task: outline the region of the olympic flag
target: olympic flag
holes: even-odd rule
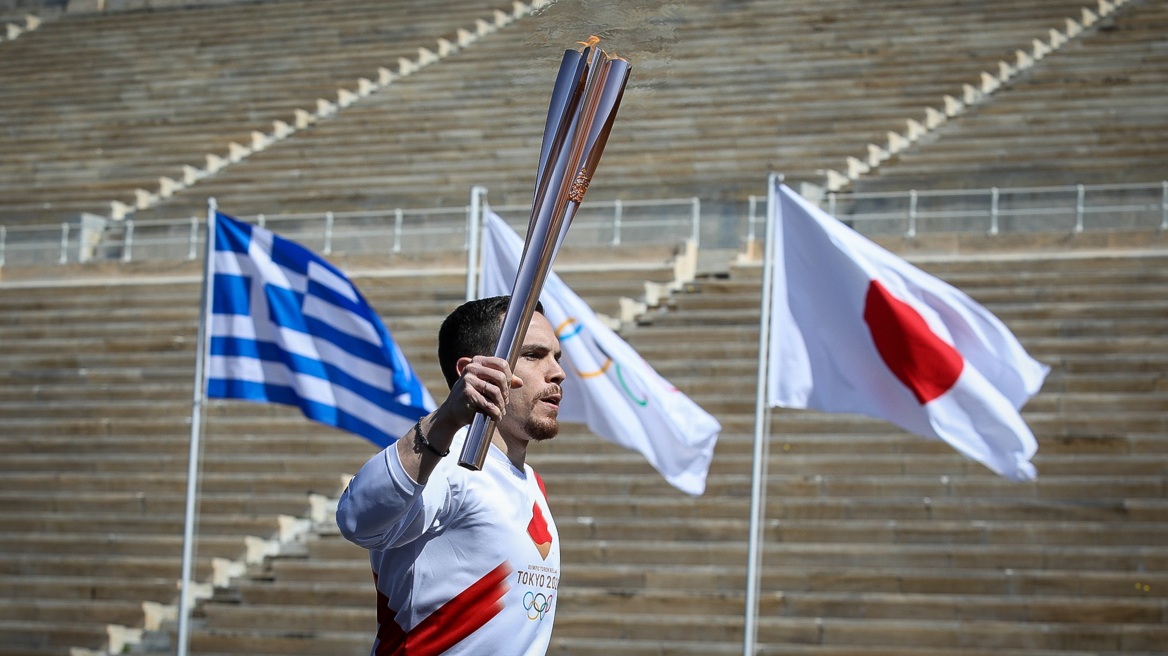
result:
[[[915,267],[852,230],[781,184],[771,218],[770,249],[775,258],[771,280],[771,320],[767,386],[770,405],[856,413],[886,419],[917,435],[942,439],[965,455],[1010,479],[1029,480],[1037,475],[1030,461],[1037,449],[1035,438],[1017,411],[1041,388],[1049,368],[1030,357],[1004,323],[961,291]]]
[[[564,355],[566,377],[560,412],[561,421],[586,423],[592,431],[611,441],[641,453],[675,488],[692,495],[702,495],[720,426],[719,422],[653,370],[632,348],[597,318],[594,312],[554,274],[550,272],[540,297],[547,318],[556,329]],[[509,294],[523,248],[522,238],[497,215],[486,210],[483,252],[483,267],[479,292],[481,297]]]

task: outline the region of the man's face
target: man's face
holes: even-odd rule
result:
[[[523,386],[510,391],[507,413],[497,427],[508,436],[537,441],[551,439],[558,433],[558,413],[561,396],[561,384],[566,375],[559,363],[561,349],[553,328],[547,319],[540,313],[534,313],[513,372],[523,382]]]

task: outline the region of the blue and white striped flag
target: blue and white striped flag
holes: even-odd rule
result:
[[[436,405],[377,315],[343,273],[316,254],[265,229],[216,213],[207,397],[240,399],[295,405],[311,419],[360,435],[383,447],[389,445]]]

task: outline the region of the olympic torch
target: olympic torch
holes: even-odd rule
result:
[[[560,246],[589,185],[609,136],[630,72],[630,65],[624,58],[612,57],[595,46],[600,40],[594,36],[582,43],[583,51],[567,50],[564,54],[553,90],[545,127],[538,166],[534,197],[524,249],[494,355],[506,359],[513,370],[545,280]],[[474,471],[482,468],[496,424],[482,414],[477,414],[471,425],[458,463]]]

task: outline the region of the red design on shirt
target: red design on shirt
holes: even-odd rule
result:
[[[504,606],[502,598],[509,588],[506,581],[512,572],[511,566],[504,562],[451,600],[433,612],[408,632],[404,631],[393,618],[395,611],[389,608],[387,598],[378,590],[377,620],[379,624],[376,656],[438,656],[483,626],[500,612]]]
[[[527,532],[532,539],[543,559],[546,559],[551,549],[552,542],[553,538],[549,530],[548,524],[537,502],[533,504],[533,516],[527,527]]]

